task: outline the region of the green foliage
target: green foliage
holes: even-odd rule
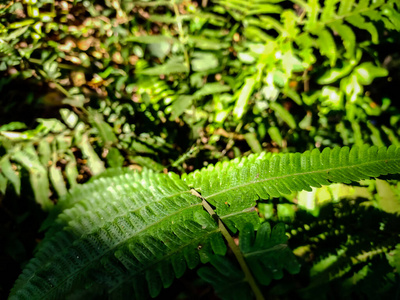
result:
[[[43,81],[54,91],[60,94],[58,100],[44,97],[43,101],[54,105],[60,102],[79,108],[91,100],[91,106],[100,108],[96,118],[109,124],[114,135],[113,143],[125,152],[132,152],[129,162],[161,170],[160,164],[168,166],[194,144],[199,144],[201,148],[214,147],[211,159],[219,158],[223,149],[220,144],[230,142],[220,132],[255,133],[258,139],[270,147],[280,147],[303,151],[318,145],[330,146],[372,143],[378,146],[388,145],[399,139],[397,130],[388,131],[380,127],[382,122],[386,127],[398,127],[398,109],[390,105],[396,95],[380,85],[398,77],[396,69],[397,54],[390,50],[398,47],[398,33],[400,29],[399,8],[396,1],[292,1],[211,1],[202,7],[197,2],[111,3],[97,4],[89,2],[76,1],[74,5],[41,0],[36,2],[14,3],[3,8],[2,46],[8,49],[0,59],[6,77],[29,81],[34,86]],[[162,154],[170,150],[181,130],[167,130],[175,120],[190,127],[189,144],[180,145],[183,150],[168,157]],[[106,163],[115,167],[123,163],[114,149]],[[19,97],[29,99],[45,96],[30,92]],[[0,88],[9,94],[8,82],[5,78]],[[149,135],[164,141],[146,142]],[[106,133],[93,122],[89,123],[102,134]],[[15,109],[19,105],[11,102],[6,107]],[[387,114],[392,117],[387,119],[380,116]],[[232,139],[234,149],[238,140]],[[59,39],[50,38],[53,32]],[[27,11],[24,18],[20,11]]]
[[[282,223],[275,226],[272,231],[269,223],[263,223],[258,230],[255,239],[253,226],[249,222],[240,233],[240,239],[239,243],[241,251],[258,282],[263,285],[269,285],[272,279],[278,280],[283,277],[283,268],[287,269],[291,274],[295,274],[299,272],[300,266],[292,252],[287,246],[287,237],[285,234],[285,229]],[[199,268],[198,275],[213,286],[217,294],[223,299],[253,299],[250,287],[246,284],[242,270],[238,269],[234,264],[224,257],[213,255],[210,258],[210,266],[206,266]]]
[[[5,235],[0,238],[1,271],[15,270],[0,286],[0,298],[6,297],[17,274],[42,236],[36,232],[46,212],[50,213],[41,230],[50,229],[38,251],[43,263],[36,274],[52,272],[53,262],[63,262],[62,253],[80,251],[88,236],[99,237],[103,230],[115,230],[113,208],[121,220],[130,219],[124,208],[149,218],[139,218],[129,230],[132,240],[120,233],[114,234],[123,241],[114,251],[83,253],[83,258],[94,260],[50,293],[59,293],[71,282],[75,298],[97,297],[115,283],[125,286],[124,276],[127,269],[138,293],[154,295],[184,273],[185,267],[210,262],[199,270],[201,277],[215,287],[220,297],[244,299],[251,296],[250,289],[269,298],[314,299],[317,294],[324,298],[366,298],[393,297],[398,278],[398,221],[400,190],[397,177],[383,177],[389,181],[355,181],[388,173],[397,162],[395,148],[384,151],[362,145],[399,146],[400,116],[395,84],[399,81],[400,7],[397,0],[310,0],[110,1],[92,1],[26,0],[0,4],[0,230]],[[219,225],[203,211],[204,203],[187,192],[194,188],[210,203],[235,240],[250,241],[245,249],[235,250],[225,234],[230,250],[225,254]],[[294,262],[280,279],[271,269],[293,259],[290,248],[303,266],[297,276]],[[232,252],[246,257],[245,251],[263,254],[246,258],[255,280],[233,259]],[[347,148],[283,155],[274,152],[303,152],[312,148],[359,145],[348,152]],[[136,267],[116,262],[116,252],[121,260],[127,257]],[[47,283],[34,275],[32,280],[45,286],[58,278],[50,278]],[[290,247],[284,247],[283,225],[276,222],[283,222]],[[270,238],[270,244],[262,245],[256,241],[260,237]],[[52,260],[46,261],[45,254],[60,253]],[[181,202],[185,212],[175,214]],[[166,298],[179,298],[183,295],[162,295]],[[172,244],[159,243],[168,236]],[[100,266],[98,277],[90,271]],[[297,174],[299,166],[310,171]],[[347,183],[324,186],[332,181]],[[260,292],[254,287],[255,282],[261,283]],[[53,244],[60,239],[65,239],[65,244]],[[174,192],[185,194],[182,201]],[[159,175],[167,172],[185,175]],[[189,284],[205,284],[200,280]]]
[[[302,299],[314,299],[316,292],[323,300],[332,297],[338,297],[345,299],[363,298],[368,299],[382,299],[393,296],[398,288],[390,285],[398,282],[393,271],[395,266],[392,256],[396,251],[394,247],[398,242],[398,233],[396,229],[399,215],[386,213],[374,207],[365,199],[357,198],[355,201],[343,200],[323,206],[318,217],[307,215],[302,212],[303,216],[298,216],[302,222],[296,221],[292,223],[291,237],[292,245],[298,245],[294,252],[311,262],[309,273],[312,284],[303,289],[300,293]],[[371,235],[375,236],[371,242]],[[315,255],[314,259],[308,255]],[[393,200],[398,202],[398,198]]]
[[[174,278],[182,276],[187,268],[193,269],[200,263],[209,263],[221,273],[224,268],[230,270],[222,279],[213,283],[225,282],[218,290],[221,294],[232,295],[229,286],[230,280],[239,281],[242,276],[231,267],[232,263],[216,256],[228,255],[222,237],[232,246],[232,237],[225,234],[224,223],[233,232],[239,228],[240,255],[244,258],[255,278],[245,277],[255,293],[254,280],[265,285],[283,276],[282,268],[294,274],[299,272],[299,265],[289,249],[283,225],[276,225],[272,231],[268,223],[259,226],[259,219],[255,210],[257,200],[284,195],[294,191],[306,190],[333,182],[349,182],[383,175],[400,173],[400,149],[393,146],[387,148],[363,147],[325,149],[322,153],[316,149],[311,152],[273,155],[260,154],[215,165],[179,178],[175,173],[159,174],[149,171],[141,173],[120,171],[97,179],[90,183],[77,187],[60,200],[56,217],[33,259],[28,264],[11,292],[10,299],[57,299],[72,296],[93,298],[106,295],[111,298],[142,297],[148,293],[155,298],[162,289],[170,286]],[[209,281],[212,274],[208,268],[199,270],[200,276]],[[205,201],[215,207],[211,214]],[[244,286],[238,295],[249,289]],[[254,238],[254,228],[259,230]]]
[[[69,187],[74,187],[79,179],[79,173],[77,167],[76,158],[70,148],[77,147],[82,153],[82,158],[86,160],[90,173],[94,175],[98,174],[104,171],[104,164],[93,150],[93,145],[88,141],[90,132],[83,132],[85,128],[82,123],[76,123],[77,115],[67,110],[63,110],[66,114],[64,119],[66,124],[54,119],[45,119],[41,120],[41,124],[34,129],[21,132],[11,132],[7,130],[0,130],[0,140],[2,143],[2,150],[7,153],[2,157],[0,173],[5,179],[5,186],[9,180],[14,187],[17,194],[20,194],[22,175],[24,171],[27,171],[36,202],[40,204],[44,210],[50,210],[53,204],[50,198],[51,195],[50,184],[56,193],[60,197],[67,193],[67,185],[61,170],[65,170],[65,175],[67,179]],[[72,125],[70,130],[65,124]]]

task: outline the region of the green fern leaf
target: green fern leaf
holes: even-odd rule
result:
[[[381,20],[384,24],[386,29],[393,30],[400,30],[400,14],[395,7],[395,1],[391,0],[386,2],[381,0],[377,1],[363,0],[357,2],[354,0],[345,0],[341,1],[333,0],[325,0],[322,8],[318,1],[310,0],[307,5],[302,5],[307,13],[304,30],[309,32],[317,36],[316,43],[320,50],[321,54],[327,56],[330,62],[331,66],[334,66],[336,59],[336,45],[329,30],[339,34],[343,40],[346,51],[345,57],[349,59],[353,59],[355,55],[355,35],[353,27],[370,32],[372,43],[378,43],[379,37],[376,25]],[[295,42],[301,44],[302,42],[299,36]],[[349,27],[346,23],[353,25]]]
[[[355,55],[356,41],[356,37],[352,29],[348,26],[344,24],[343,25],[341,21],[333,22],[330,26],[332,30],[338,34],[339,34],[342,39],[344,47],[345,47],[346,51],[345,57],[349,59],[352,59]]]
[[[140,176],[134,173],[139,181],[132,182],[127,174],[113,178],[101,178],[87,186],[86,193],[91,189],[94,196],[83,201],[78,188],[65,201],[69,206],[75,203],[72,207],[63,211],[39,248],[36,257],[27,266],[11,293],[10,299],[58,299],[88,290],[98,290],[96,297],[106,294],[110,297],[121,296],[121,291],[125,291],[129,296],[135,293],[156,296],[163,287],[168,287],[175,277],[181,276],[187,268],[194,268],[201,260],[198,251],[198,247],[221,255],[225,254],[226,248],[216,224],[202,208],[200,199],[190,194],[189,188],[176,177],[150,173]],[[98,187],[101,193],[107,190],[106,199],[92,189]],[[132,291],[133,284],[145,291],[138,290]],[[139,283],[143,276],[147,284]],[[120,184],[113,187],[114,182]],[[122,185],[126,190],[122,191]]]
[[[210,166],[194,173],[184,174],[182,178],[192,187],[199,191],[206,200],[216,208],[216,213],[231,230],[235,231],[235,227],[240,229],[243,224],[236,223],[238,219],[246,217],[248,222],[253,224],[257,228],[257,222],[253,216],[257,215],[252,209],[259,198],[264,199],[281,196],[292,192],[304,190],[311,191],[311,187],[320,187],[334,182],[347,183],[400,171],[400,149],[393,146],[385,148],[365,145],[361,147],[326,148],[321,152],[317,149],[303,153],[283,154],[275,155],[263,153],[259,155],[252,155],[246,158],[236,159],[230,162],[218,163],[214,166]]]
[[[155,297],[162,288],[168,287],[176,277],[182,276],[187,268],[195,268],[200,262],[207,263],[213,254],[225,255],[226,247],[221,234],[221,228],[203,208],[204,200],[215,206],[216,215],[234,232],[237,227],[245,232],[242,238],[242,252],[252,261],[260,261],[268,252],[266,248],[284,244],[283,232],[272,233],[270,240],[266,225],[262,225],[253,244],[250,232],[259,226],[259,217],[254,208],[259,198],[265,199],[336,182],[348,183],[362,179],[400,172],[400,149],[393,146],[387,148],[363,147],[325,149],[321,152],[316,149],[311,152],[273,155],[264,153],[222,163],[182,176],[183,181],[175,174],[157,174],[148,171],[121,174],[114,177],[103,177],[74,189],[56,205],[60,211],[54,215],[55,220],[38,249],[34,259],[30,261],[12,289],[10,299],[57,299],[69,297],[104,297],[119,299],[134,295],[138,299],[148,294]],[[253,271],[259,279],[270,266],[264,262],[266,269]],[[286,268],[295,273],[295,264],[288,264]],[[195,188],[197,192],[193,194],[190,188]]]
[[[382,20],[387,28],[395,30],[400,31],[400,8],[398,4],[397,5],[397,11],[394,7],[394,2],[386,4],[382,8],[382,14],[387,17],[382,19]]]
[[[300,272],[300,266],[291,250],[287,246],[287,238],[285,231],[284,224],[280,223],[275,226],[272,231],[269,223],[263,223],[258,230],[254,239],[254,229],[252,224],[247,224],[240,233],[240,238],[239,245],[245,259],[257,280],[264,285],[269,285],[272,279],[281,279],[283,276],[283,268],[293,274]]]
[[[305,29],[311,31],[318,25],[318,17],[320,8],[319,1],[317,0],[310,0],[307,7],[307,15],[308,17]]]
[[[330,21],[334,16],[334,14],[336,10],[336,4],[340,1],[338,0],[326,0],[324,4],[324,6],[323,10],[321,14],[321,18],[320,18],[322,22]]]
[[[17,195],[20,195],[21,185],[21,180],[14,170],[10,162],[9,157],[8,155],[4,155],[0,160],[0,170],[5,177],[11,182],[14,187],[15,191]]]
[[[333,67],[336,63],[338,53],[336,48],[336,44],[331,33],[328,30],[324,29],[318,33],[319,35],[317,41],[316,41],[321,53],[322,54],[326,56],[330,61],[330,65]]]
[[[197,274],[205,281],[212,285],[216,293],[221,299],[232,300],[249,300],[253,299],[253,295],[248,284],[244,280],[244,272],[240,269],[227,258],[216,255],[212,255],[209,259],[211,266],[206,266],[199,268]]]
[[[371,39],[373,43],[377,44],[379,39],[378,32],[375,26],[371,23],[366,21],[364,17],[360,15],[354,15],[349,17],[348,18],[347,16],[346,21],[355,27],[366,30],[371,34]]]
[[[280,6],[274,4],[284,1],[282,0],[278,0],[256,1],[230,0],[229,1],[225,0],[219,0],[218,3],[224,7],[235,11],[242,15],[243,17],[246,16],[265,14],[271,14],[275,13],[278,14],[282,12],[283,8]]]
[[[352,11],[353,7],[355,1],[353,0],[347,0],[343,1],[340,1],[339,9],[338,11],[338,15],[344,15]]]
[[[359,0],[357,7],[356,6],[355,11],[360,12],[358,11],[362,11],[368,8],[369,3],[370,5],[370,0]]]
[[[12,154],[12,158],[16,161],[23,165],[25,169],[29,172],[30,181],[34,194],[36,202],[40,204],[44,210],[50,210],[53,206],[54,203],[49,199],[49,193],[50,195],[48,172],[46,168],[41,165],[39,158],[33,146],[34,145],[28,145],[23,149]]]
[[[253,224],[246,224],[243,228],[239,235],[239,245],[245,259],[249,267],[259,283],[266,285],[270,284],[272,279],[279,279],[283,276],[282,272],[284,268],[292,274],[299,273],[300,266],[292,252],[287,246],[287,239],[283,224],[279,224],[274,227],[272,231],[269,223],[263,223],[258,230],[255,236]],[[211,266],[201,267],[198,271],[199,276],[212,285],[220,298],[224,299],[253,299],[249,286],[245,284],[243,271],[226,258],[216,255],[211,255],[209,259]]]

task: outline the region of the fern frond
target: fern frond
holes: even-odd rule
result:
[[[269,285],[272,279],[281,279],[283,276],[283,269],[285,269],[292,274],[297,274],[300,270],[300,266],[291,250],[287,246],[287,238],[285,231],[284,224],[279,223],[271,230],[270,224],[266,222],[261,225],[257,232],[256,236],[254,236],[254,229],[252,224],[247,224],[240,233],[240,240],[239,245],[245,259],[257,280],[264,285]]]
[[[113,178],[102,178],[88,185],[86,192],[90,190],[94,197],[85,197],[83,202],[78,188],[65,200],[68,204],[75,203],[73,207],[66,209],[57,217],[56,224],[57,232],[51,231],[39,249],[35,258],[27,266],[11,293],[10,299],[59,299],[71,294],[93,289],[98,290],[98,296],[107,293],[112,297],[122,297],[121,292],[126,292],[128,296],[140,292],[139,287],[147,289],[141,282],[142,277],[146,279],[148,292],[153,297],[157,295],[162,287],[168,287],[175,277],[181,276],[185,272],[186,267],[193,268],[200,262],[198,248],[223,255],[226,249],[218,228],[210,216],[202,209],[201,200],[190,194],[189,188],[175,176],[168,177],[162,174],[149,173],[145,176],[139,176],[138,181],[124,181],[130,179],[127,174]],[[108,190],[107,199],[96,195],[95,186],[103,193]],[[127,193],[112,185],[116,183],[130,191]],[[133,285],[138,287],[132,291]]]
[[[121,174],[114,177],[103,177],[73,190],[56,205],[62,211],[54,216],[55,220],[35,256],[28,264],[11,291],[10,299],[57,299],[69,297],[97,297],[102,296],[119,299],[134,295],[139,299],[144,295],[156,296],[163,287],[168,287],[175,277],[182,276],[187,267],[194,268],[201,262],[209,262],[211,254],[224,255],[226,251],[220,228],[207,211],[202,206],[205,201],[215,206],[217,215],[233,232],[238,228],[245,232],[242,249],[244,256],[248,256],[250,266],[256,261],[264,265],[266,269],[254,271],[260,277],[265,276],[270,265],[262,260],[271,245],[284,243],[283,232],[276,234],[268,241],[268,230],[262,226],[254,244],[251,242],[250,227],[259,228],[259,219],[254,207],[259,198],[265,199],[333,182],[349,182],[392,173],[400,173],[400,149],[393,146],[387,148],[363,147],[324,149],[322,153],[318,150],[303,153],[271,155],[265,153],[218,164],[184,176],[157,174],[150,172]],[[287,263],[278,265],[294,273],[296,265]],[[287,259],[287,253],[279,259]]]
[[[361,147],[326,148],[321,152],[317,149],[300,154],[296,153],[272,155],[264,153],[217,164],[189,174],[184,174],[182,178],[189,186],[198,190],[207,201],[216,207],[216,213],[226,224],[231,230],[240,229],[243,224],[238,221],[245,215],[257,214],[250,209],[256,205],[256,200],[277,197],[297,191],[306,190],[311,192],[311,187],[320,187],[335,182],[346,183],[383,175],[396,173],[400,171],[400,149],[392,145],[388,148],[365,145]],[[257,225],[255,221],[250,223]]]
[[[388,254],[400,240],[398,232],[399,215],[388,213],[368,205],[368,201],[364,199],[352,200],[345,199],[337,203],[331,203],[323,207],[318,217],[306,215],[304,211],[297,214],[297,219],[292,225],[290,241],[293,247],[298,247],[295,253],[307,260],[312,257],[312,267],[309,273],[315,283],[306,290],[309,295],[306,299],[313,299],[317,290],[322,291],[327,295],[332,293],[329,287],[338,292],[332,296],[340,297],[350,288],[354,288],[366,273],[359,273],[360,269],[371,268],[378,268],[387,265],[387,260],[393,257]],[[373,290],[379,290],[378,283],[380,279],[392,274],[393,270],[387,269],[380,274],[376,273],[374,283],[370,283]],[[357,293],[365,290],[356,288],[352,291]],[[372,242],[370,236],[374,237]]]
[[[244,280],[244,272],[240,269],[227,258],[216,255],[210,256],[210,266],[204,266],[200,268],[197,273],[204,280],[212,285],[216,293],[221,299],[234,300],[251,300],[253,297],[249,286]]]
[[[106,171],[97,176],[90,182],[72,189],[69,192],[66,196],[61,197],[55,208],[51,211],[49,216],[41,226],[41,230],[44,230],[50,227],[61,212],[82,202],[86,209],[95,208],[108,203],[109,199],[115,199],[115,197],[123,197],[130,194],[133,182],[138,182],[145,181],[154,174],[151,170],[145,169],[141,173],[122,169],[111,169],[111,171]]]
[[[324,4],[321,8],[318,1],[310,0],[308,5],[303,7],[307,12],[308,17],[305,22],[305,31],[311,32],[312,34],[317,35],[316,44],[320,49],[321,53],[327,56],[331,62],[331,66],[335,65],[337,57],[337,51],[333,48],[328,48],[335,45],[332,35],[337,34],[342,38],[346,51],[345,57],[352,60],[355,56],[354,50],[356,46],[355,34],[352,27],[367,31],[371,36],[371,41],[376,44],[379,39],[378,30],[376,24],[380,21],[384,23],[386,29],[400,31],[400,14],[396,8],[394,0],[386,1],[381,0],[379,1],[361,0],[357,2],[354,0],[346,0],[342,1],[334,0],[325,0]]]
[[[260,284],[269,285],[272,279],[281,279],[283,275],[283,268],[293,274],[299,273],[300,266],[292,252],[287,246],[287,238],[283,224],[278,224],[271,230],[270,223],[263,223],[258,230],[256,236],[254,233],[254,228],[252,224],[246,224],[239,235],[239,246],[248,265],[257,280]],[[210,266],[201,267],[198,271],[199,276],[214,286],[217,295],[223,299],[253,299],[248,285],[245,285],[243,272],[227,259],[216,255],[210,255]]]

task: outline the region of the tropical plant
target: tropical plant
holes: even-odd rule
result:
[[[120,188],[123,175],[136,183],[126,181],[126,188],[133,186],[133,193],[123,190],[127,208],[135,210],[131,197],[140,202],[162,188],[162,182],[188,190],[188,184],[210,203],[236,241],[239,236],[241,252],[262,293],[269,297],[315,299],[316,294],[325,299],[333,296],[377,299],[383,295],[389,296],[399,279],[398,222],[400,187],[398,180],[363,181],[353,186],[337,184],[284,195],[268,184],[264,187],[275,197],[238,205],[239,201],[215,202],[200,189],[208,182],[215,184],[219,173],[210,171],[212,178],[205,180],[208,170],[181,176],[154,174],[164,172],[187,173],[212,163],[266,150],[273,152],[302,152],[308,149],[369,143],[377,146],[400,145],[400,113],[396,100],[395,85],[399,80],[400,8],[397,0],[287,0],[246,0],[97,1],[25,0],[0,3],[0,224],[0,262],[0,270],[10,274],[0,284],[0,298],[6,297],[19,271],[42,236],[37,230],[47,210],[51,216],[42,227],[54,232],[78,228],[61,221],[70,212],[83,221],[90,212],[69,203],[97,197],[104,191],[105,199],[120,203],[119,192],[114,195],[109,185]],[[234,260],[230,249],[225,254],[203,235],[205,229],[199,229],[200,239],[206,245],[197,251],[202,262],[210,262],[198,270],[200,277],[211,284],[222,297],[230,298],[257,289],[241,279],[250,277]],[[198,223],[216,228],[206,214],[204,222],[194,217],[192,228],[184,213],[182,226],[165,227],[179,242],[165,246],[171,250],[189,240]],[[172,261],[174,276],[164,277],[166,287],[175,275],[182,275],[182,262],[175,263],[171,258],[192,258],[190,245],[173,257],[165,258],[161,252],[150,250],[168,266]],[[286,255],[289,271],[295,273],[296,269],[289,247],[301,263],[300,273],[267,282],[281,276],[279,261],[270,260],[268,256]],[[137,226],[129,231],[135,245],[148,245],[141,239],[158,239],[152,228],[160,228],[155,225],[136,236]],[[139,259],[145,276],[165,275],[164,271],[156,271],[147,261]],[[57,234],[48,233],[40,247],[51,253]],[[87,242],[84,236],[71,232],[69,249]],[[269,235],[268,222],[273,229],[270,242],[266,245],[252,241]],[[112,226],[112,215],[105,224],[95,222],[93,237],[105,226]],[[175,208],[172,204],[165,212],[167,220],[176,220],[172,215]],[[92,210],[102,215],[109,209],[103,203]],[[155,172],[135,173],[121,166],[137,169],[148,168]],[[57,256],[36,273],[45,275]],[[195,196],[187,196],[197,210],[202,211]],[[123,240],[120,251],[129,251],[129,241]],[[154,188],[148,193],[137,197],[138,189]],[[101,252],[105,264],[115,256]],[[224,162],[232,172],[239,172],[232,162]],[[139,221],[136,226],[153,225],[152,220]],[[235,173],[227,182],[246,179]],[[150,294],[156,294],[160,281],[149,279],[156,284]],[[236,210],[256,209],[236,216]],[[214,238],[222,244],[219,227]],[[286,249],[283,226],[289,238]],[[78,275],[90,272],[91,264]],[[257,271],[257,265],[267,265],[262,271]],[[158,201],[164,205],[166,201],[161,195]],[[82,278],[71,277],[74,284]],[[279,271],[268,275],[267,269]],[[122,220],[129,217],[121,211]],[[88,283],[87,294],[93,292]],[[45,254],[38,254],[41,263]],[[80,286],[73,286],[78,295]],[[264,224],[258,225],[258,215]],[[284,184],[297,184],[295,180]]]
[[[0,56],[1,68],[6,76],[0,87],[9,99],[27,98],[27,103],[38,97],[31,93],[11,97],[8,82],[12,79],[29,81],[34,85],[45,85],[61,94],[62,102],[77,108],[90,101],[111,125],[118,138],[120,148],[134,152],[132,161],[161,171],[163,163],[154,154],[154,148],[169,152],[177,130],[168,131],[140,125],[144,119],[153,122],[156,128],[168,128],[175,122],[189,126],[187,135],[190,142],[172,159],[172,163],[196,144],[200,149],[214,147],[212,159],[220,159],[222,151],[233,149],[235,155],[240,154],[234,143],[244,139],[253,152],[260,152],[264,146],[285,149],[285,145],[301,151],[320,145],[328,146],[361,144],[366,142],[379,146],[399,144],[397,128],[400,113],[393,103],[393,88],[381,88],[398,79],[396,50],[399,44],[400,16],[397,1],[339,1],[335,0],[317,1],[206,1],[202,6],[196,1],[122,2],[118,5],[108,1],[103,4],[81,1],[50,4],[48,0],[14,2],[3,9]],[[149,135],[159,138],[148,145],[142,141]],[[9,101],[8,110],[15,109],[20,101]]]
[[[15,111],[24,110],[29,102],[34,110],[49,106],[57,118],[59,110],[63,122],[41,117],[38,125],[32,120],[21,120],[0,126],[0,149],[2,169],[0,173],[0,193],[5,194],[8,182],[12,183],[19,194],[23,169],[28,170],[35,200],[45,208],[52,205],[48,198],[49,191],[54,191],[52,198],[64,194],[66,189],[109,166],[116,167],[129,163],[147,167],[159,172],[166,168],[184,170],[179,164],[201,151],[203,160],[214,162],[230,150],[230,157],[240,156],[243,148],[234,145],[244,139],[251,152],[260,152],[263,147],[303,150],[320,145],[326,146],[371,143],[378,146],[400,145],[398,127],[400,112],[391,102],[394,95],[374,84],[379,77],[397,78],[396,57],[382,48],[395,49],[398,42],[396,35],[400,29],[399,8],[396,1],[325,1],[323,6],[316,1],[293,1],[290,6],[281,1],[216,1],[201,7],[195,3],[178,1],[114,5],[106,1],[103,6],[90,2],[63,3],[40,0],[39,1],[11,2],[0,9],[0,62],[2,102],[5,108],[1,115],[2,122],[15,121]],[[176,136],[186,134],[186,140],[176,145]],[[30,86],[25,91],[18,90],[21,81]],[[84,162],[85,168],[75,168],[76,160]],[[109,18],[93,21],[101,15],[106,11]],[[93,109],[86,113],[88,101]],[[50,38],[51,31],[60,40]]]
[[[215,285],[220,297],[228,299],[251,299],[250,289],[259,300],[264,297],[258,285],[269,285],[272,279],[282,279],[283,269],[292,274],[299,273],[300,265],[287,245],[284,224],[276,225],[272,230],[267,222],[261,223],[256,209],[257,203],[292,193],[334,183],[350,183],[383,175],[400,173],[400,148],[393,146],[388,148],[364,145],[360,147],[326,148],[321,152],[317,149],[300,153],[277,154],[263,153],[217,164],[179,177],[175,173],[157,174],[152,171],[134,172],[122,169],[108,171],[91,182],[74,188],[55,206],[43,228],[49,228],[43,241],[39,244],[35,257],[28,263],[11,292],[10,299],[57,299],[69,297],[78,298],[103,298],[122,299],[127,297],[144,298],[148,294],[154,297],[171,285],[175,277],[181,277],[187,268],[195,268],[200,262],[211,264],[199,269],[199,276]],[[392,237],[392,248],[400,242],[398,233]],[[234,240],[234,235],[239,231],[239,247]]]

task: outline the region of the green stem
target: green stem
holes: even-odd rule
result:
[[[191,192],[193,195],[202,199],[202,205],[206,210],[213,218],[217,220],[219,229],[226,240],[229,246],[236,258],[241,268],[245,275],[245,279],[249,284],[257,300],[264,300],[262,293],[257,284],[249,268],[246,263],[243,255],[239,248],[236,244],[222,221],[218,216],[204,197],[195,190],[191,188]]]
[[[179,9],[175,1],[176,0],[172,0],[176,21],[178,26],[179,38],[179,39],[181,43],[184,54],[185,62],[188,69],[188,74],[190,74],[190,60],[188,52],[185,45],[186,45],[186,41],[185,34],[183,29],[182,22],[180,16]]]

